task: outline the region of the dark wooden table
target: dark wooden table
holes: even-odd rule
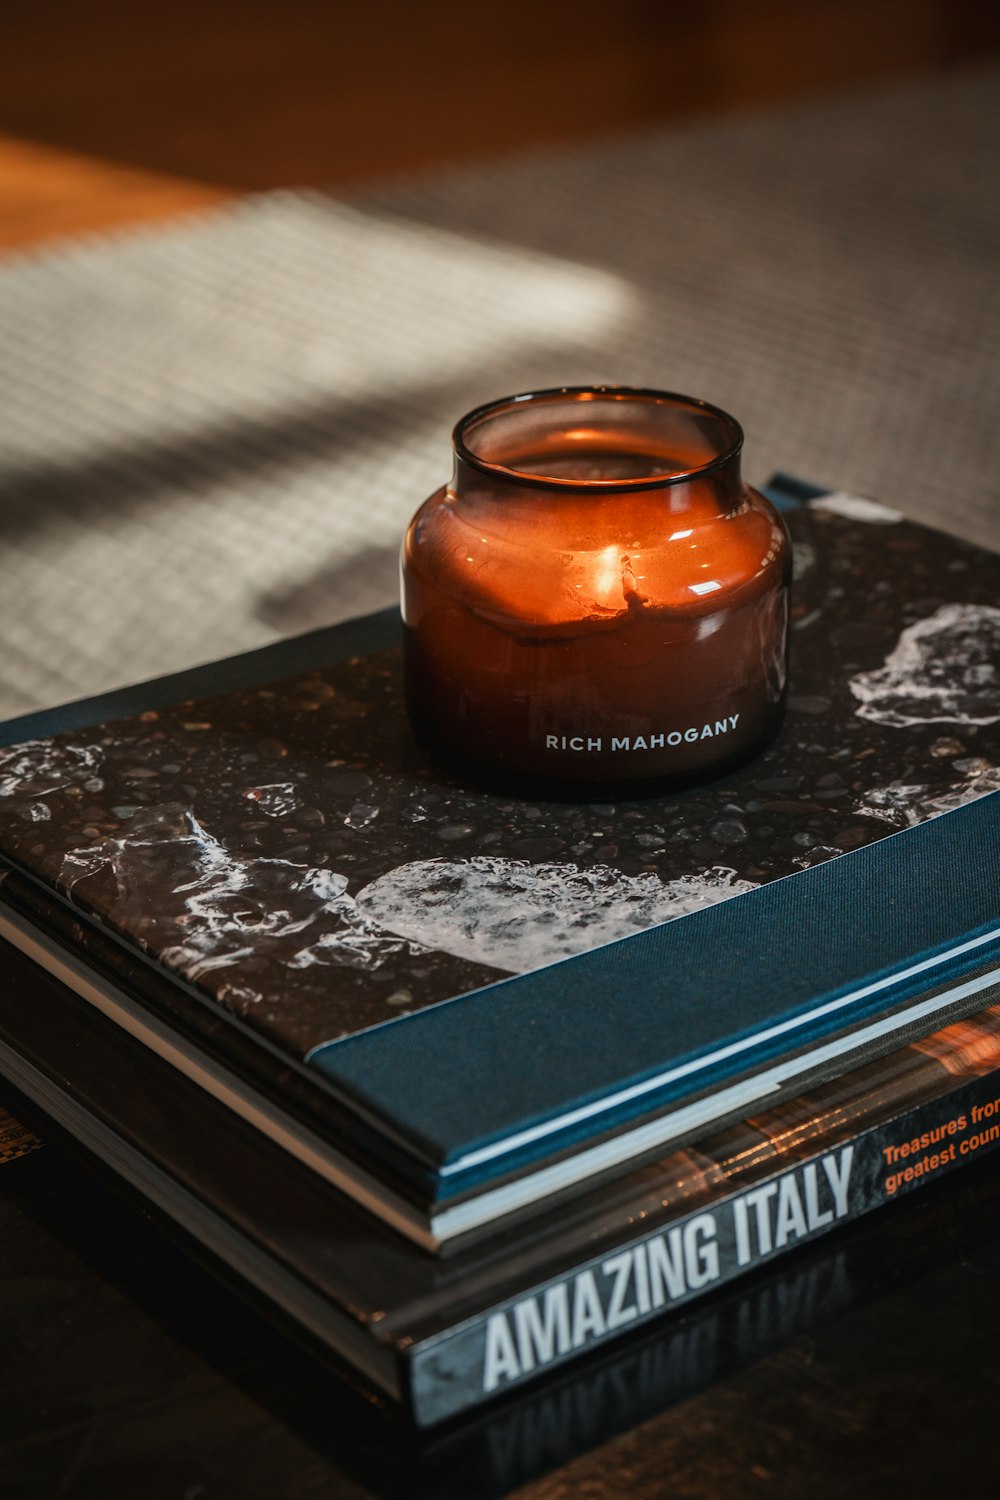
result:
[[[824,1240],[614,1350],[468,1423],[419,1436],[368,1404],[195,1261],[133,1203],[49,1144],[0,1168],[0,1495],[26,1500],[129,1496],[139,1500],[219,1500],[223,1497],[489,1497],[659,1497],[994,1496],[1000,1487],[996,1422],[1000,1414],[1000,1179],[996,1161],[985,1160]]]
[[[51,1144],[0,1169],[0,1495],[25,1500],[126,1497],[130,1500],[296,1500],[300,1497],[491,1497],[515,1492],[532,1500],[776,1496],[798,1497],[995,1496],[1000,1492],[1000,1159],[984,1160],[897,1203],[662,1323],[469,1423],[420,1436],[371,1407],[193,1259],[135,1205]],[[221,200],[242,183],[187,174],[184,163],[104,161],[89,142],[29,144],[14,119],[0,120],[0,242],[12,246],[135,219],[165,217]]]

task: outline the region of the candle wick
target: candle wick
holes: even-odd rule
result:
[[[640,609],[647,603],[647,598],[639,589],[634,574],[629,555],[624,555],[621,560],[621,579],[623,595],[626,603],[630,609]]]

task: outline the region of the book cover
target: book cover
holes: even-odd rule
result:
[[[176,1070],[144,1055],[143,1046],[13,949],[0,945],[6,985],[0,1051],[8,1099],[48,1136],[112,1172],[192,1249],[295,1331],[361,1390],[402,1405],[420,1426],[430,1427],[532,1388],[542,1375],[558,1376],[579,1360],[611,1351],[645,1330],[731,1284],[861,1216],[988,1155],[1000,1139],[1000,1005],[995,1005],[734,1126],[699,1136],[609,1183],[555,1206],[529,1228],[501,1225],[489,1239],[444,1259],[422,1253],[295,1162]]]
[[[798,563],[788,724],[775,744],[749,766],[708,786],[649,800],[577,805],[519,800],[459,783],[418,754],[405,727],[393,622],[385,616],[210,671],[210,691],[192,699],[204,673],[8,728],[0,758],[0,844],[12,872],[4,882],[6,936],[23,945],[71,920],[76,957],[104,944],[136,964],[127,993],[345,1151],[370,1180],[386,1179],[431,1223],[435,1205],[476,1199],[486,1217],[504,1211],[506,1183],[533,1173],[539,1197],[565,1183],[568,1157],[585,1178],[723,1112],[744,1115],[753,1102],[939,1021],[956,1004],[974,1010],[993,980],[999,922],[996,897],[1000,610],[1000,560],[852,497],[831,496],[789,512]]]

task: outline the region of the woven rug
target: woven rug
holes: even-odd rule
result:
[[[0,717],[181,667],[379,606],[395,597],[397,540],[410,513],[450,472],[449,428],[466,408],[497,395],[544,385],[610,380],[691,392],[731,409],[747,429],[746,474],[759,481],[776,468],[876,496],[916,517],[1000,547],[1000,211],[994,145],[1000,74],[993,70],[691,128],[649,132],[422,178],[342,203],[315,193],[267,195],[174,227],[88,240],[0,265]]]

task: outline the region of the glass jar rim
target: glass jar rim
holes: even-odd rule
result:
[[[688,482],[722,468],[738,457],[745,441],[741,424],[726,411],[700,398],[651,388],[610,385],[581,385],[548,388],[506,396],[480,405],[465,414],[453,428],[452,439],[455,452],[462,461],[486,475],[532,487],[583,492],[632,491],[665,488]],[[636,404],[682,406],[716,419],[721,423],[727,440],[721,451],[702,463],[670,473],[626,478],[575,478],[522,470],[482,457],[467,442],[466,435],[472,425],[491,415],[532,403],[541,404],[567,398],[580,400],[601,399],[628,401]]]

